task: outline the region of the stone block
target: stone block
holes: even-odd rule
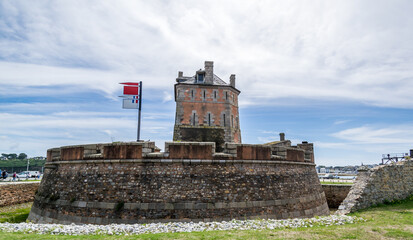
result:
[[[78,201],[77,203],[77,207],[79,207],[83,208],[87,206],[87,202],[83,201]]]
[[[246,145],[242,144],[237,146],[237,159],[242,160],[242,159],[255,160],[270,160],[271,158],[271,150],[269,146],[265,146],[261,145],[257,146],[255,145]]]
[[[62,147],[61,150],[61,158],[63,161],[72,160],[83,160],[84,154],[84,148],[82,147]]]
[[[207,203],[195,203],[193,207],[193,209],[207,209]]]
[[[174,209],[174,205],[171,203],[165,203],[165,209],[168,210],[173,210]]]
[[[296,149],[288,148],[286,157],[287,161],[302,162],[304,162],[304,150],[300,149]]]
[[[103,157],[105,159],[142,159],[142,145],[106,145],[108,146],[104,146]]]
[[[213,148],[215,149],[215,143],[210,143],[212,144],[205,145],[186,143],[181,144],[173,143],[174,144],[169,144],[169,158],[176,159],[212,159],[212,155],[215,150],[213,150]]]

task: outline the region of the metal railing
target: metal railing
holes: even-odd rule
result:
[[[408,153],[391,153],[387,154],[382,154],[382,164],[395,163],[399,161],[406,160],[406,159],[410,159],[410,157]]]

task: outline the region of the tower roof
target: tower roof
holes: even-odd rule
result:
[[[184,76],[176,78],[178,83],[195,84],[199,84],[200,83],[196,82],[196,75],[195,75],[191,77],[186,77]],[[220,78],[217,75],[213,74],[213,81],[212,85],[220,85],[227,86],[228,84]]]
[[[184,76],[182,71],[178,71],[178,76],[176,79],[177,84],[187,84],[217,86],[225,86],[233,88],[233,89],[239,93],[241,92],[235,88],[235,74],[231,74],[230,78],[230,82],[229,84],[222,80],[221,78],[214,74],[214,62],[212,61],[205,61],[205,65],[204,69],[199,69],[194,76]]]

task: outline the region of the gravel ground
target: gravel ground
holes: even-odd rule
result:
[[[162,233],[185,232],[201,231],[224,230],[249,230],[272,229],[294,228],[303,227],[339,225],[364,221],[365,219],[342,215],[331,215],[329,216],[312,218],[308,219],[266,220],[237,220],[218,222],[178,223],[180,222],[168,223],[134,224],[130,225],[122,224],[100,225],[91,225],[87,224],[81,225],[42,224],[24,223],[19,223],[15,224],[9,223],[4,223],[0,224],[0,231],[9,232],[34,233],[41,234],[64,235],[93,235],[100,234],[117,235],[122,234],[129,235],[133,235],[149,233]]]

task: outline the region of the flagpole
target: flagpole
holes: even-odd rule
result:
[[[138,116],[138,120],[137,137],[137,142],[141,141],[140,140],[140,132],[141,116],[141,110],[142,94],[142,81],[140,81],[139,84],[139,101]]]

